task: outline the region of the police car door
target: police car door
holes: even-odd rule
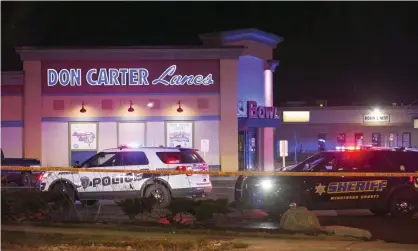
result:
[[[101,152],[96,155],[89,159],[89,160],[82,164],[81,168],[89,168],[93,169],[91,172],[80,173],[80,179],[78,183],[79,185],[77,189],[81,198],[84,199],[104,199],[110,195],[114,191],[111,185],[111,173],[106,171],[106,169],[113,169],[119,167],[121,162],[121,157],[120,152]],[[105,170],[104,172],[100,171],[95,172],[94,169],[102,169]]]
[[[125,173],[120,173],[114,174],[115,180],[114,178],[115,184],[118,188],[118,190],[125,193],[130,191],[133,195],[137,195],[149,175],[138,172],[127,172]],[[150,165],[149,161],[145,152],[137,150],[139,151],[122,151],[122,168],[125,170],[131,170],[135,171],[146,170],[150,170]]]
[[[309,164],[306,168],[313,172],[318,172],[318,174],[318,176],[308,177],[306,178],[305,185],[310,193],[311,197],[310,205],[313,209],[324,210],[330,208],[330,196],[328,193],[328,186],[333,182],[339,178],[337,177],[328,176],[319,174],[320,173],[334,172],[335,170],[338,159],[337,155],[333,153],[327,153],[324,157],[316,160]]]
[[[353,209],[370,208],[370,205],[380,197],[379,193],[385,189],[387,184],[387,180],[377,177],[355,177],[347,175],[349,176],[342,176],[338,179],[335,179],[332,183],[328,185],[327,190],[332,207],[337,207],[341,209]],[[349,151],[341,154],[336,170],[336,172],[372,172],[375,160],[374,151]]]

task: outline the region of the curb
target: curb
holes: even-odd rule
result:
[[[358,241],[363,242],[364,240],[352,237],[345,237],[332,235],[324,231],[308,232],[299,232],[285,231],[281,232],[265,231],[240,231],[240,229],[213,229],[191,228],[175,228],[175,226],[169,227],[163,225],[159,226],[146,227],[127,225],[99,224],[66,224],[62,223],[58,224],[50,224],[42,225],[38,223],[34,226],[29,224],[9,225],[2,225],[2,231],[17,231],[37,233],[48,233],[53,234],[58,232],[63,234],[67,233],[78,234],[111,235],[116,234],[122,236],[130,236],[133,234],[137,234],[160,235],[163,239],[168,234],[195,236],[197,237],[202,236],[241,238],[252,238],[300,240],[316,240],[339,241]],[[55,229],[60,231],[52,231]]]

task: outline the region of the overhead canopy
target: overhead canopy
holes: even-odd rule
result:
[[[281,121],[278,119],[266,119],[254,118],[250,119],[246,118],[238,118],[238,129],[240,130],[244,130],[247,128],[264,128],[268,127],[271,128],[275,128],[279,127]]]

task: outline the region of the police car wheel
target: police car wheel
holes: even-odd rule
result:
[[[147,197],[153,197],[157,200],[158,206],[163,207],[165,207],[169,205],[171,201],[171,195],[169,191],[164,185],[158,184],[155,184],[151,185],[146,188],[144,196]]]
[[[390,212],[393,217],[402,218],[412,218],[415,212],[416,202],[415,195],[413,191],[405,190],[401,190],[392,196],[390,200]]]
[[[70,185],[59,183],[54,185],[53,190],[55,192],[61,193],[64,197],[65,195],[66,200],[65,202],[72,204],[75,202],[75,192],[74,188]]]
[[[21,174],[20,181],[20,185],[23,186],[31,186],[32,184],[32,176],[30,172],[24,172],[22,173]]]

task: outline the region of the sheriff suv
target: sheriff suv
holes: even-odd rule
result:
[[[205,174],[155,174],[103,171],[107,169],[122,170],[157,170],[200,171],[207,171],[208,166],[195,149],[181,148],[151,147],[138,147],[121,146],[120,148],[108,149],[100,152],[82,163],[75,166],[72,172],[65,171],[61,172],[57,171],[44,173],[38,181],[38,188],[43,191],[61,191],[74,201],[79,200],[85,204],[91,205],[102,199],[116,200],[133,197],[155,197],[162,207],[168,205],[173,197],[197,197],[204,196],[211,192],[212,187],[209,175]],[[93,169],[92,172],[77,172],[77,168],[84,168]],[[94,169],[101,169],[101,172],[94,172]]]
[[[396,217],[412,217],[418,208],[418,152],[406,149],[382,148],[368,148],[357,150],[344,149],[333,151],[328,151],[319,153],[294,166],[282,171],[284,172],[358,172],[401,173],[405,172],[412,173],[417,172],[417,174],[410,177],[385,177],[384,174],[378,177],[367,176],[363,177],[337,176],[333,177],[324,175],[312,176],[273,176],[269,177],[241,176],[237,179],[235,187],[235,199],[243,201],[265,210],[272,215],[280,215],[290,206],[300,205],[312,210],[368,209],[376,215],[383,215],[390,214]]]

